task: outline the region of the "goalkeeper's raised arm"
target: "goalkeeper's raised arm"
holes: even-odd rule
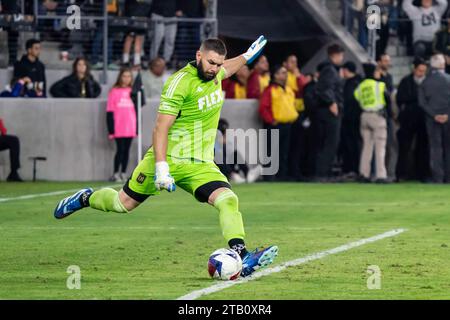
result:
[[[234,58],[226,60],[225,59],[223,67],[226,71],[226,78],[230,77],[238,71],[243,65],[252,63],[261,53],[263,49],[267,42],[264,36],[261,35],[248,49],[246,52]]]

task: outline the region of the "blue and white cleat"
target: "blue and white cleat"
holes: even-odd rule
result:
[[[93,193],[93,188],[86,188],[80,190],[72,196],[67,197],[59,202],[54,212],[54,217],[57,219],[62,219],[83,208],[84,207],[81,202],[81,196],[87,196]]]
[[[256,249],[252,252],[250,252],[242,259],[242,263],[243,267],[242,269],[241,276],[246,277],[250,275],[255,271],[261,268],[263,268],[271,264],[275,258],[278,254],[278,246],[270,246],[260,250]]]

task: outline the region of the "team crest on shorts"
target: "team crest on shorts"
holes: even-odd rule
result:
[[[136,179],[136,181],[140,184],[141,184],[145,181],[146,177],[143,173],[140,173]]]

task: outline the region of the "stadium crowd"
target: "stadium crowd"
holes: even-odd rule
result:
[[[346,27],[349,32],[354,33],[361,45],[367,49],[369,44],[368,35],[368,29],[366,26],[366,20],[368,9],[374,5],[380,8],[380,27],[377,31],[378,38],[376,52],[385,52],[391,35],[397,35],[402,44],[406,45],[409,56],[414,56],[424,58],[431,55],[433,51],[438,51],[444,54],[448,54],[448,45],[444,42],[448,40],[448,30],[441,30],[442,21],[448,11],[448,0],[341,0],[342,12],[342,24]]]
[[[450,183],[450,85],[449,67],[450,63],[450,13],[446,15],[447,26],[441,29],[440,18],[447,9],[447,0],[424,0],[414,4],[412,0],[394,1],[350,1],[344,0],[344,21],[348,26],[349,20],[360,19],[359,10],[370,4],[378,4],[384,6],[388,15],[406,13],[412,22],[411,53],[415,55],[412,73],[403,78],[398,88],[394,88],[389,55],[385,53],[387,41],[381,28],[377,63],[367,63],[360,67],[354,61],[345,61],[345,50],[337,44],[328,47],[328,59],[318,65],[314,74],[302,74],[296,54],[288,54],[281,64],[271,65],[267,56],[262,55],[249,66],[245,66],[231,78],[224,80],[222,85],[226,99],[258,99],[261,123],[266,130],[279,130],[280,168],[276,176],[264,176],[264,180],[330,182],[352,181],[386,183],[408,180],[417,180],[434,183]],[[136,135],[136,119],[132,70],[140,69],[144,36],[139,29],[130,29],[124,41],[121,70],[115,84],[108,94],[107,114],[109,138],[116,140],[117,150],[114,160],[114,173],[111,180],[122,181],[126,170],[131,142]],[[16,97],[45,98],[47,90],[45,67],[39,59],[41,49],[39,40],[29,39],[25,45],[26,52],[14,65],[14,75],[8,88],[1,93],[1,97]],[[157,29],[157,42],[150,45],[148,70],[143,70],[140,78],[146,97],[158,97],[162,91],[168,64],[172,64],[177,28],[162,22]],[[54,97],[95,98],[101,94],[101,87],[91,74],[91,62],[98,66],[97,55],[79,51],[70,74],[52,85],[48,91]],[[152,8],[145,2],[125,1],[125,14],[132,16],[137,13],[151,17],[202,16],[203,0],[189,7],[182,7],[180,1],[154,1]],[[244,164],[237,166],[221,166],[222,171],[234,182],[254,182],[262,167],[251,168]],[[11,181],[21,180],[18,174],[19,142],[6,136],[6,130],[1,130],[0,140],[2,149],[16,150],[11,161]],[[57,10],[58,6],[54,1],[42,1],[42,10]],[[107,13],[117,13],[118,5],[112,0]],[[218,128],[222,133],[228,126],[226,119],[222,119]],[[7,1],[1,1],[3,13],[10,8]],[[102,41],[102,33],[97,31],[94,44]],[[414,23],[420,15],[427,26]],[[387,36],[393,25],[384,18],[383,23],[389,25]],[[400,37],[402,26],[398,20],[396,27]],[[364,35],[359,34],[358,38],[365,47]],[[159,50],[163,37],[165,44],[163,50]],[[118,102],[128,107],[117,108]],[[93,53],[101,47],[93,45]],[[135,52],[131,64],[130,51]],[[364,74],[357,73],[362,69]]]

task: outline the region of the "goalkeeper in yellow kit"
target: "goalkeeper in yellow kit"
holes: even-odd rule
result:
[[[188,64],[169,78],[164,86],[153,135],[153,145],[135,169],[132,175],[119,192],[107,187],[96,191],[91,188],[83,189],[59,202],[54,212],[56,218],[61,219],[85,207],[89,207],[107,212],[128,213],[138,206],[150,196],[158,194],[162,188],[172,193],[177,186],[192,194],[199,202],[206,202],[218,209],[223,236],[231,248],[239,253],[243,262],[242,276],[248,276],[257,269],[271,264],[278,253],[278,246],[271,246],[248,253],[244,240],[245,235],[242,218],[238,208],[238,200],[227,179],[220,171],[213,161],[214,155],[214,145],[220,113],[224,100],[221,84],[222,80],[234,74],[245,64],[253,61],[262,51],[267,41],[264,37],[260,36],[245,53],[232,59],[225,60],[226,48],[220,39],[206,39],[196,54],[196,60]]]

